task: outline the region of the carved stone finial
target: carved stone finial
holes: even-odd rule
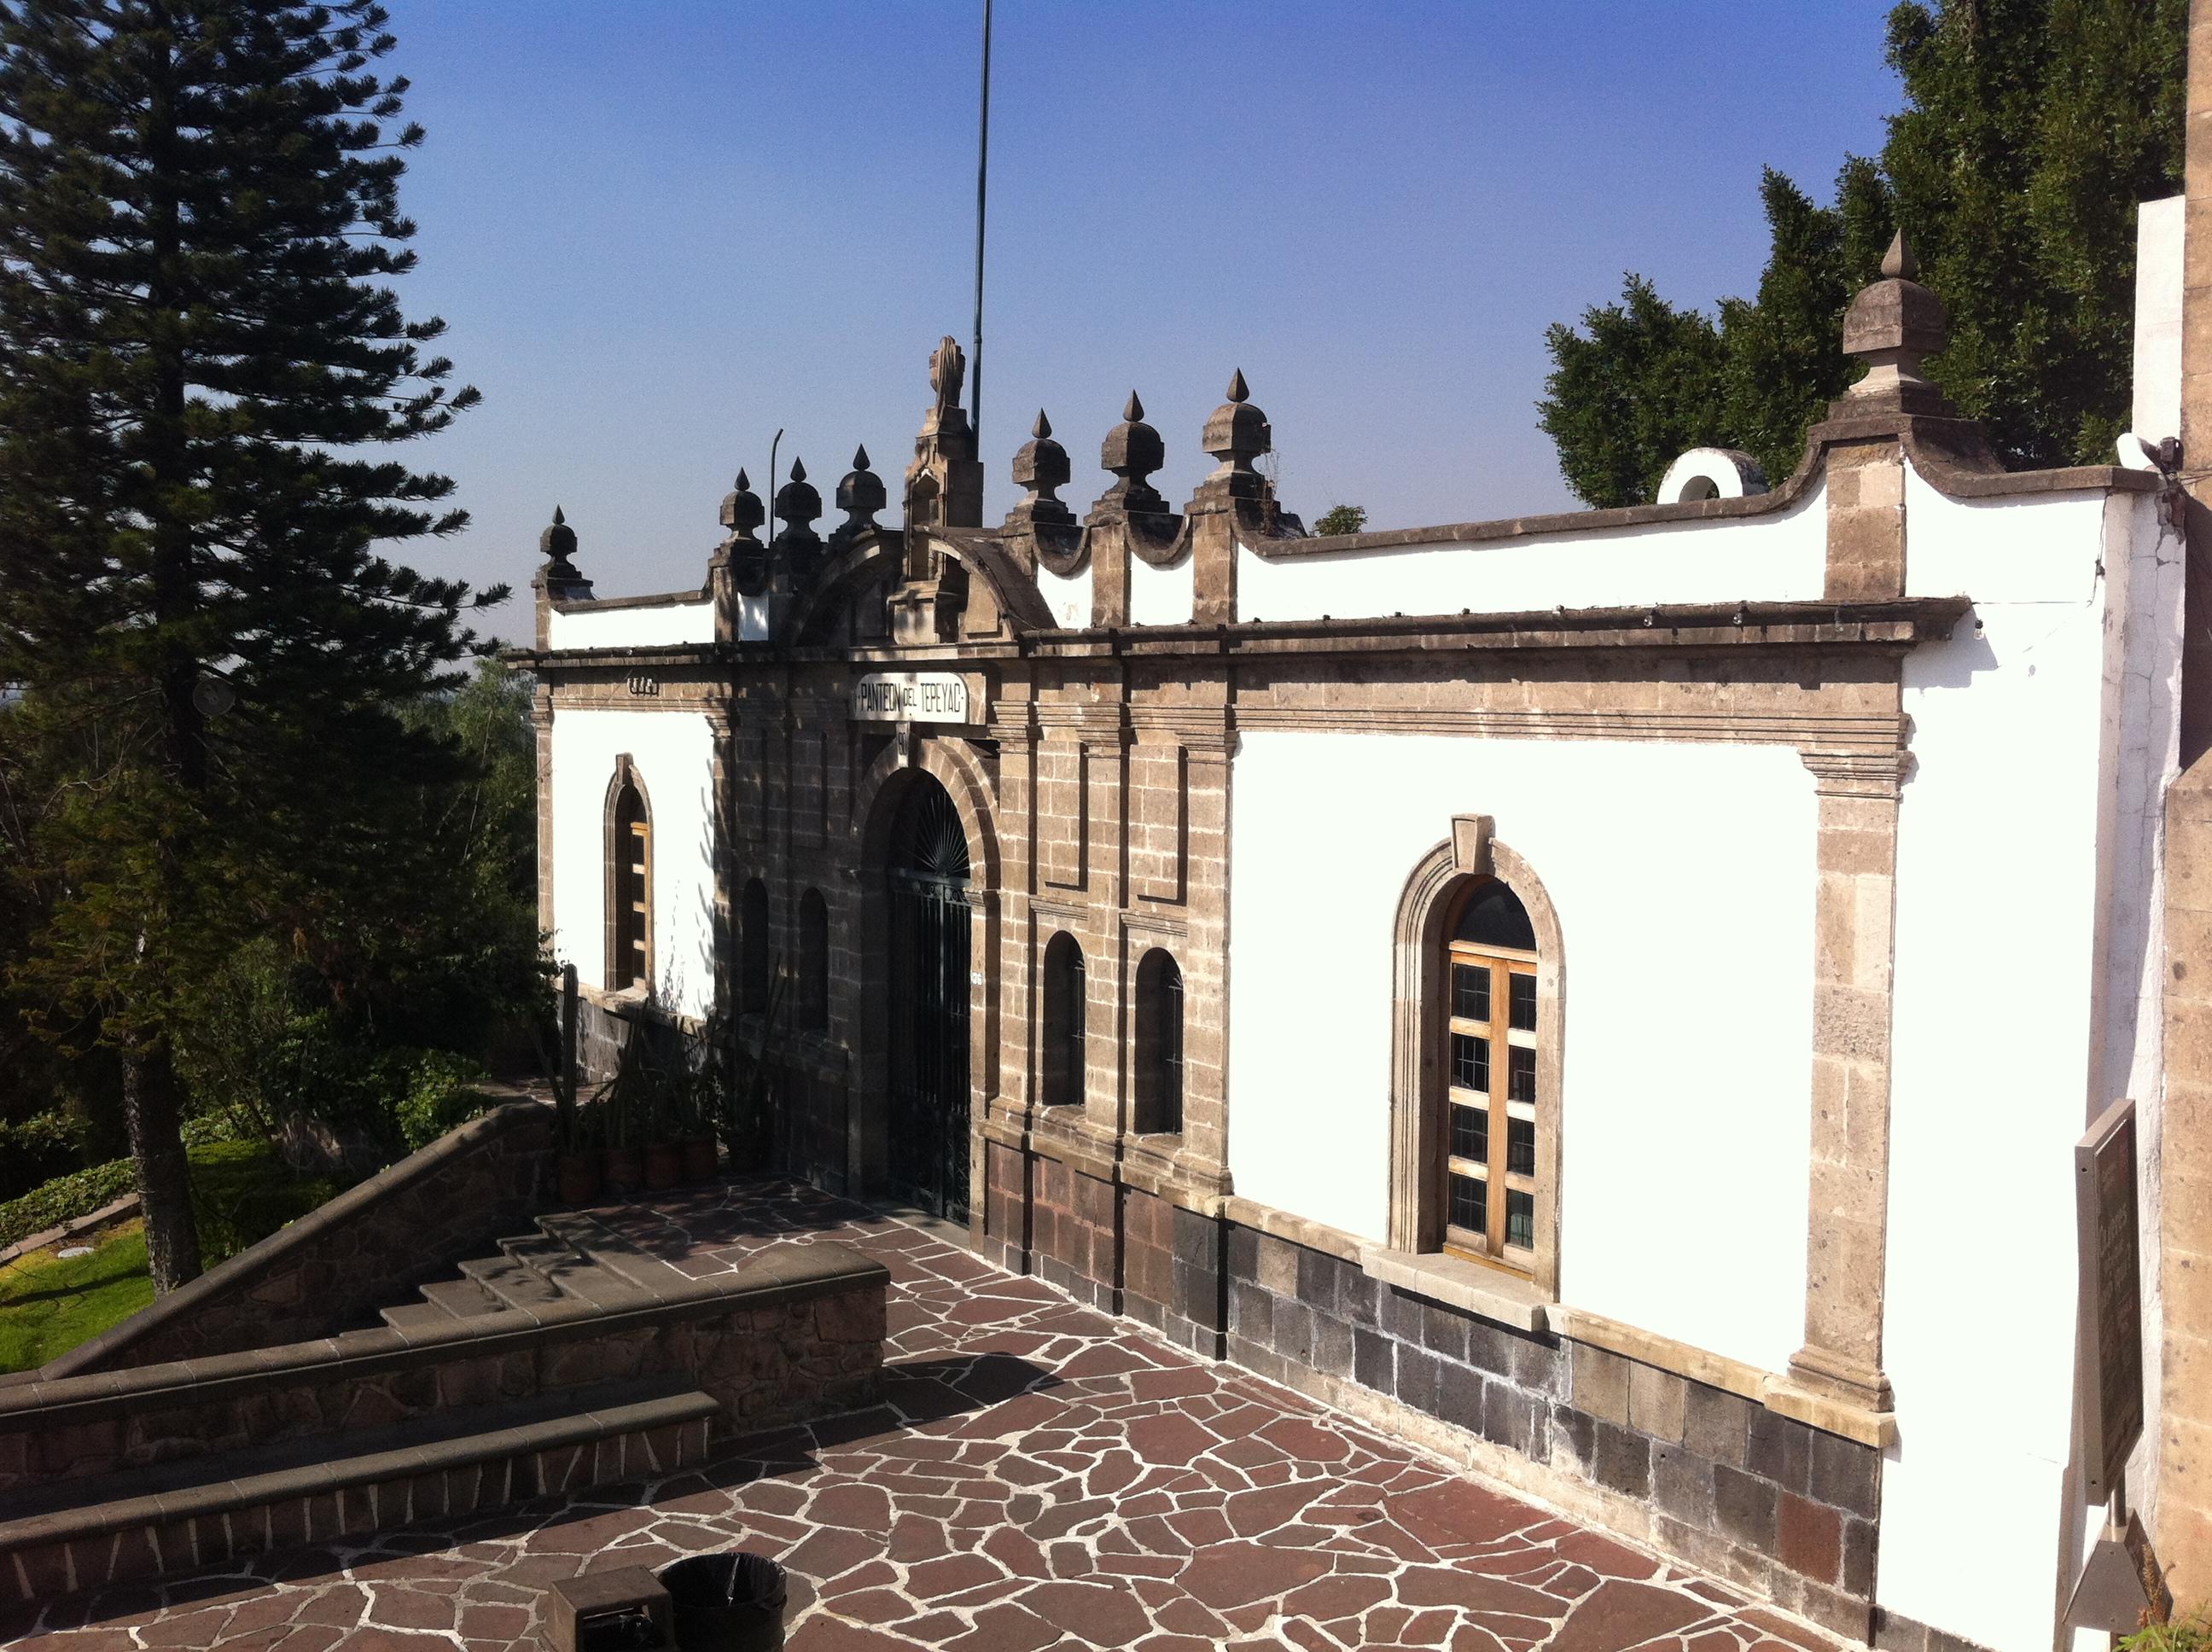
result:
[[[556,505],[550,525],[540,533],[539,553],[548,559],[556,572],[563,577],[578,577],[571,560],[579,543],[574,531],[568,525],[562,508]]]
[[[774,542],[776,547],[805,548],[819,544],[819,538],[811,525],[823,514],[819,492],[807,482],[803,462],[795,457],[787,484],[777,491],[774,504],[774,514],[785,525]]]
[[[733,489],[724,496],[720,506],[719,519],[735,541],[754,541],[756,531],[767,519],[763,502],[750,489],[746,473],[742,468],[736,477]]]
[[[1948,318],[1937,296],[1912,278],[1917,265],[1902,229],[1893,240],[1882,262],[1883,278],[1869,285],[1856,295],[1844,319],[1844,353],[1869,364],[1869,373],[1844,393],[1838,410],[1889,410],[1955,416],[1955,410],[1920,370],[1923,359],[1942,353],[1948,342]]]
[[[1072,464],[1064,446],[1052,438],[1050,420],[1041,408],[1033,426],[1033,439],[1017,451],[1012,465],[1012,479],[1025,490],[1024,496],[1008,513],[1002,531],[1018,560],[1033,568],[1032,555],[1055,567],[1073,543],[1075,518],[1072,508],[1057,497],[1057,489],[1072,479]]]
[[[550,524],[540,533],[539,553],[547,559],[532,582],[538,595],[538,646],[550,647],[550,603],[590,599],[593,587],[571,559],[577,547],[577,534],[567,523],[564,513],[556,506]]]
[[[1244,486],[1242,479],[1249,477],[1254,483],[1260,482],[1253,461],[1271,448],[1271,429],[1263,412],[1249,400],[1249,392],[1240,369],[1230,385],[1228,400],[1210,416],[1205,427],[1201,444],[1205,451],[1220,463],[1209,480],[1224,481],[1235,477],[1239,484],[1231,489],[1238,496],[1258,497],[1260,488]]]
[[[1034,439],[1017,451],[1012,465],[1012,479],[1029,492],[1024,505],[1060,505],[1055,491],[1072,478],[1072,465],[1065,448],[1051,437],[1051,424],[1042,409],[1033,426]],[[1061,505],[1060,511],[1050,514],[1071,516]]]
[[[1110,429],[1102,446],[1102,467],[1119,478],[1098,501],[1100,509],[1116,508],[1131,513],[1167,513],[1167,501],[1150,485],[1147,478],[1164,465],[1164,443],[1158,432],[1145,421],[1142,404],[1133,389],[1124,408],[1124,422]]]
[[[1917,263],[1903,229],[1899,228],[1895,234],[1881,264],[1881,272],[1884,277],[1892,279],[1917,280]]]
[[[869,459],[864,445],[856,447],[853,469],[839,483],[835,497],[837,508],[846,513],[847,520],[832,534],[832,544],[842,544],[876,529],[875,513],[885,507],[888,495],[884,483],[870,468]]]

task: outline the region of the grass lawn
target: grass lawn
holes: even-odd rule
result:
[[[102,1235],[90,1255],[63,1259],[50,1250],[27,1256],[0,1270],[0,1373],[31,1369],[76,1346],[151,1303],[153,1296],[142,1223],[135,1221]],[[331,1179],[296,1177],[270,1148],[258,1143],[219,1143],[190,1148],[196,1217],[205,1266],[211,1267],[332,1197],[345,1185]]]
[[[18,1371],[35,1367],[82,1343],[151,1302],[153,1294],[142,1224],[135,1221],[106,1235],[89,1255],[59,1259],[50,1251],[36,1253],[0,1269],[0,1371]]]

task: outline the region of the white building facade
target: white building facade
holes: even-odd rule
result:
[[[2155,1108],[2161,1082],[2162,799],[2179,767],[2183,568],[2171,484],[2126,466],[2008,474],[1919,371],[1943,320],[1901,250],[1853,307],[1845,347],[1869,367],[1776,488],[1717,461],[1687,465],[1674,501],[1627,510],[1316,539],[1280,509],[1255,465],[1270,434],[1239,377],[1204,429],[1218,468],[1180,511],[1149,487],[1164,446],[1134,402],[1103,443],[1106,494],[1078,521],[1066,452],[1042,429],[1014,460],[1027,497],[991,531],[948,339],[896,528],[876,524],[888,490],[862,464],[840,484],[834,533],[803,479],[777,493],[775,537],[742,477],[701,590],[596,600],[557,523],[538,585],[543,923],[582,981],[600,1060],[635,1022],[676,1018],[765,1036],[782,1077],[772,1134],[778,1163],[835,1188],[919,1204],[965,1223],[985,1254],[1449,1453],[1480,1471],[1876,1645],[2045,1652],[2100,1521],[2076,1450],[2075,1141],[2114,1098]],[[2146,384],[2179,350],[2173,289],[2145,290]],[[2154,389],[2136,420],[2151,435],[2178,397]]]

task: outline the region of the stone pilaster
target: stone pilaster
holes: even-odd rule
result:
[[[1893,435],[1838,442],[1827,451],[1826,573],[1823,595],[1833,600],[1887,600],[1903,597],[1905,585],[1905,458],[1900,442]]]
[[[1844,754],[1807,752],[1804,760],[1815,776],[1819,813],[1813,1048],[1813,1112],[1809,1184],[1805,1345],[1790,1359],[1790,1376],[1807,1388],[1875,1413],[1892,1409],[1891,1387],[1881,1366],[1888,1169],[1894,890],[1901,752]]]
[[[2152,1450],[2155,1482],[2149,1504],[2157,1552],[2175,1600],[2189,1605],[2212,1598],[2212,1387],[2201,1375],[2212,1368],[2212,579],[2203,572],[2212,556],[2212,0],[2191,0],[2189,25],[2180,430],[2189,495],[2180,720],[2182,775],[2168,791],[2165,809],[2166,970],[2164,1042],[2165,1084],[2158,1131],[2158,1281],[2162,1322],[2158,1408]]]
[[[555,863],[553,788],[553,728],[555,714],[553,689],[541,679],[532,695],[532,709],[536,771],[536,867],[537,922],[539,932],[550,938],[556,922],[554,878]]]
[[[734,922],[734,836],[732,807],[738,763],[736,723],[726,704],[708,712],[713,750],[712,762],[713,834],[712,932],[714,938],[714,1004],[718,1021],[729,1021],[735,1014],[737,941]]]

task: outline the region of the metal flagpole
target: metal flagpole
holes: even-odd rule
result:
[[[984,0],[982,34],[981,85],[976,199],[975,309],[971,362],[970,427],[979,447],[982,377],[982,325],[990,67],[992,0]]]

